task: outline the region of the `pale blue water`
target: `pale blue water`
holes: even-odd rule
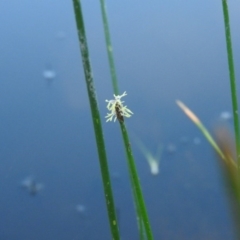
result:
[[[177,1],[167,1],[137,2],[125,0],[121,1],[108,1],[107,5],[116,66],[121,92],[127,91],[128,95],[124,100],[135,115],[126,121],[132,140],[132,145],[147,205],[155,239],[234,239],[234,230],[225,190],[219,174],[217,162],[212,149],[196,128],[178,108],[174,100],[180,99],[196,112],[209,129],[213,129],[222,111],[231,111],[231,104],[221,1],[193,1],[181,4]],[[0,210],[0,240],[7,240],[74,240],[86,240],[111,239],[108,223],[92,125],[71,1],[25,1],[0,1],[0,27],[1,31],[0,52]],[[136,223],[125,157],[119,130],[117,123],[105,123],[106,108],[105,99],[111,99],[113,94],[111,86],[100,11],[100,2],[86,0],[82,2],[93,71],[102,119],[119,220],[122,239],[127,240],[138,239]],[[238,66],[240,62],[239,1],[231,1],[229,6],[236,71],[236,79],[240,78]],[[160,142],[163,146],[163,150],[159,175],[152,176],[146,161],[134,142],[133,136],[137,136],[154,154]],[[29,176],[45,186],[34,196],[29,195],[26,189],[21,188],[21,182]],[[176,146],[176,151],[172,154],[167,151],[168,144]],[[193,138],[198,138],[202,141],[197,145],[193,143]],[[183,137],[188,139],[187,143],[180,142]],[[83,207],[78,212],[76,208],[79,204]]]

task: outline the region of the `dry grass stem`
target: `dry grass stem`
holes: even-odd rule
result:
[[[201,123],[197,116],[188,108],[185,104],[178,100],[176,100],[176,102],[178,105],[185,113],[195,124],[199,124]]]

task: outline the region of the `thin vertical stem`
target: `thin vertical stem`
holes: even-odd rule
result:
[[[117,77],[115,69],[114,59],[113,54],[113,47],[112,47],[110,35],[108,23],[106,9],[105,1],[104,0],[100,0],[102,15],[103,22],[105,35],[106,45],[107,49],[108,57],[110,68],[112,82],[115,95],[119,95],[118,85],[117,81]]]
[[[231,39],[230,22],[229,17],[227,0],[222,0],[223,13],[224,17],[225,31],[226,42],[228,59],[228,63],[230,80],[231,89],[232,103],[233,112],[234,124],[235,136],[235,140],[237,155],[238,168],[240,172],[240,143],[239,122],[238,104],[237,95],[237,90],[235,78],[234,63],[232,47]]]
[[[102,129],[100,116],[97,102],[94,84],[90,61],[89,59],[89,55],[86,36],[85,31],[83,18],[80,1],[78,0],[73,0],[73,5],[74,9],[79,41],[82,58],[82,60],[85,76],[86,83],[91,110],[96,140],[98,152],[100,166],[102,177],[103,184],[104,188],[105,198],[107,208],[110,227],[112,235],[112,239],[119,240],[120,238],[115,210],[114,202],[111,185],[110,176],[108,168],[107,159],[105,148],[103,133]]]
[[[129,139],[127,131],[125,124],[120,122],[120,125],[126,153],[129,172],[132,190],[134,202],[136,210],[138,226],[141,240],[144,238],[144,234],[146,233],[147,239],[152,240],[153,238],[151,227],[149,221],[147,212],[145,204],[137,171],[135,164],[134,157],[133,157]],[[109,29],[107,15],[105,2],[104,0],[100,0],[104,30],[107,50],[112,82],[114,93],[115,95],[119,95],[117,77],[115,69],[113,53],[113,50],[111,42]]]
[[[121,127],[122,135],[124,142],[127,157],[128,161],[128,166],[131,180],[133,183],[132,187],[134,188],[133,191],[134,191],[137,198],[137,211],[140,211],[140,215],[139,224],[142,224],[143,224],[145,229],[144,229],[148,240],[153,240],[153,236],[149,219],[144,199],[141,188],[141,185],[139,180],[137,171],[135,163],[133,156],[129,139],[127,131],[124,123],[120,123]],[[141,229],[141,225],[139,226]]]

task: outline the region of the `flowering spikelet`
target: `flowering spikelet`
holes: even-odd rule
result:
[[[106,122],[111,121],[114,119],[114,123],[118,118],[119,122],[124,122],[124,117],[132,117],[130,116],[134,113],[132,111],[122,104],[125,102],[120,99],[128,94],[125,92],[121,95],[117,95],[113,94],[114,98],[113,100],[106,100],[107,103],[108,101],[107,108],[107,109],[111,112],[106,114],[108,115],[104,118],[107,118]]]

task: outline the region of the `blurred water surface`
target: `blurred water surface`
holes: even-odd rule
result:
[[[231,111],[231,104],[221,1],[193,1],[181,4],[178,0],[141,2],[123,0],[121,1],[106,1],[116,66],[120,89],[128,93],[124,100],[135,115],[126,121],[132,140],[132,145],[154,233],[155,239],[234,239],[234,228],[228,205],[228,201],[215,156],[211,148],[195,127],[176,106],[175,100],[180,99],[196,112],[209,129],[213,129],[214,125],[218,122],[221,112]],[[72,5],[71,1],[0,1],[0,27],[1,31],[0,52],[0,167],[0,240],[49,240],[110,239],[110,236],[97,155],[84,79]],[[105,99],[111,99],[113,94],[111,86],[103,32],[99,1],[83,0],[82,4],[94,76],[105,136],[122,239],[127,240],[138,239],[138,236],[125,158],[118,123],[105,123],[106,106]],[[236,68],[236,79],[240,78],[239,67],[240,62],[239,1],[229,1],[233,46]],[[154,155],[159,144],[163,145],[160,165],[160,173],[156,176],[152,176],[148,164],[135,142],[137,136]],[[44,187],[33,196],[20,185],[29,176]],[[230,118],[227,124],[232,125]]]

